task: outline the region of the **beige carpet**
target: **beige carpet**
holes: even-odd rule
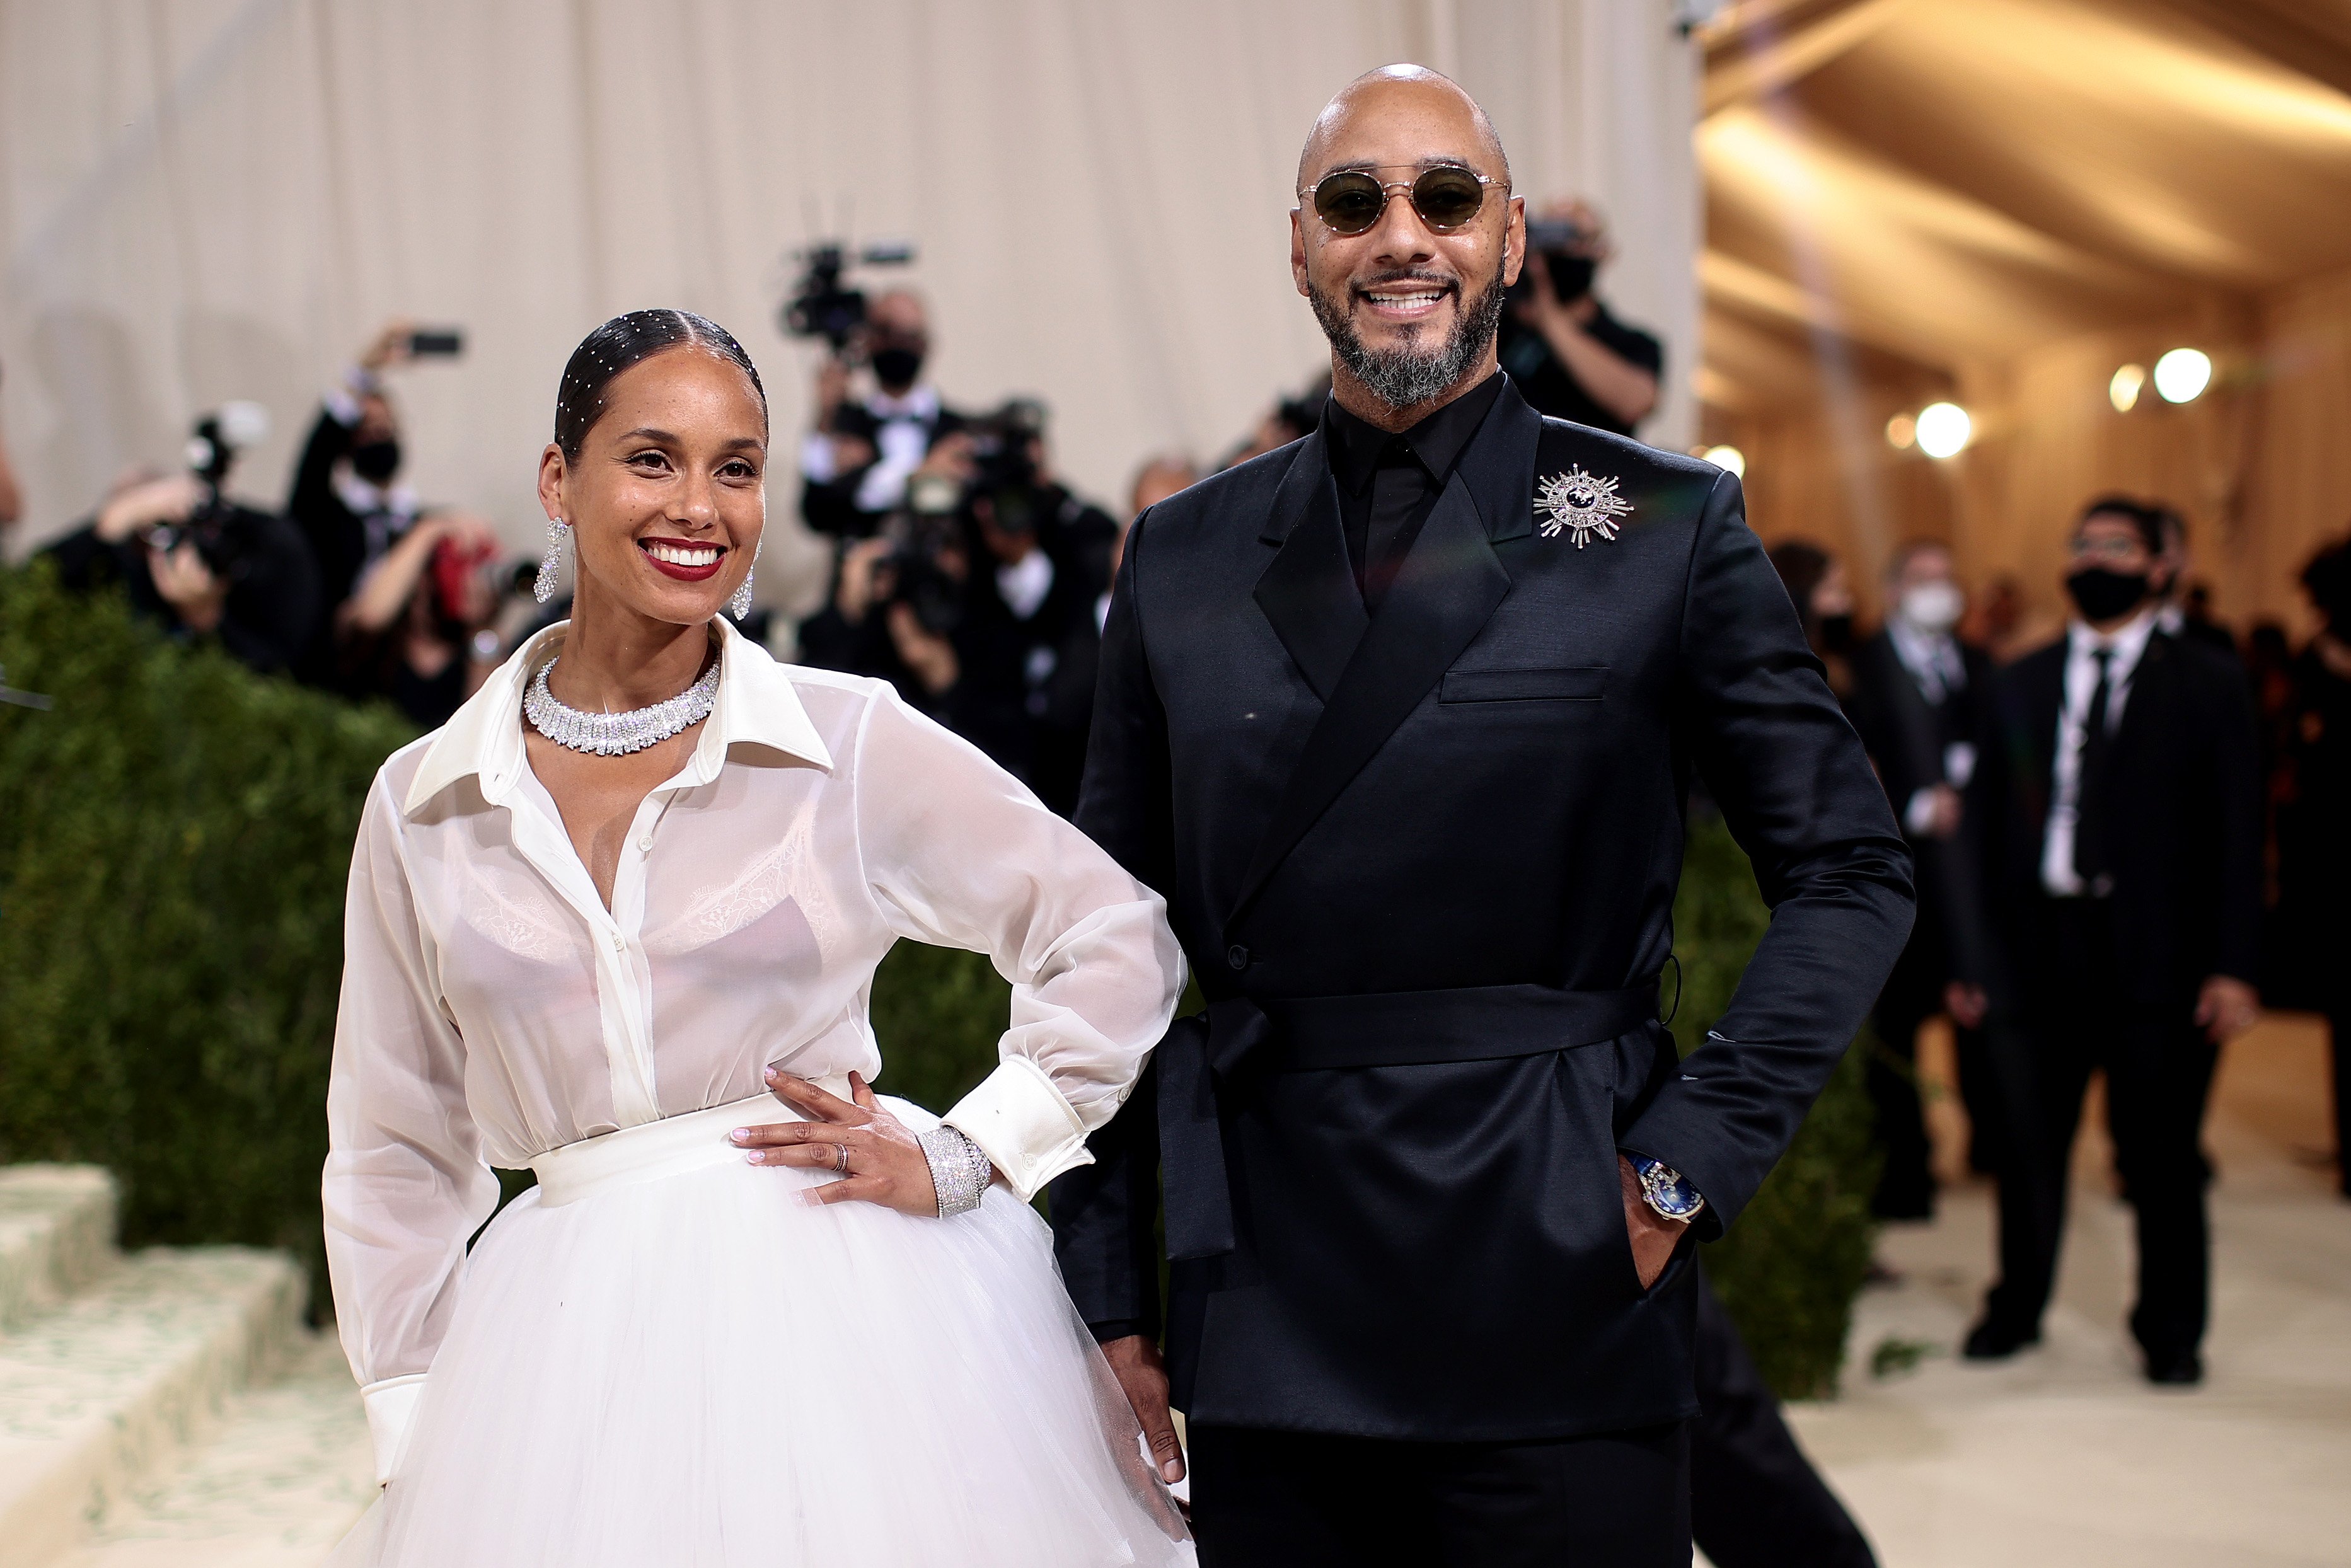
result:
[[[2078,1152],[2074,1206],[2059,1288],[2041,1347],[1991,1367],[1961,1363],[1954,1354],[1992,1271],[1991,1194],[1982,1182],[1951,1181],[1932,1224],[1888,1228],[1879,1251],[1903,1281],[1866,1292],[1860,1305],[1842,1399],[1791,1410],[1803,1442],[1870,1534],[1886,1568],[2192,1568],[2351,1563],[2351,1205],[2334,1194],[2324,1034],[2314,1019],[2276,1014],[2225,1052],[2207,1137],[2220,1172],[2214,1194],[2215,1294],[2206,1385],[2194,1391],[2157,1390],[2143,1382],[2124,1323],[2134,1281],[2129,1211],[2116,1201],[2095,1107]],[[1931,1101],[1940,1165],[1953,1177],[1965,1127],[1950,1095]],[[1948,1046],[1930,1040],[1923,1066],[1930,1079],[1948,1082]],[[1881,1346],[1896,1370],[1872,1375]]]

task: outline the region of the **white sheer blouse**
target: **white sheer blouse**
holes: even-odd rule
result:
[[[1023,1197],[1089,1157],[1082,1143],[1123,1101],[1173,1012],[1184,973],[1162,901],[976,749],[905,706],[886,683],[787,665],[725,627],[716,704],[688,763],[647,798],[632,825],[608,912],[526,759],[520,706],[527,678],[560,647],[560,625],[521,648],[446,727],[393,755],[376,778],[363,814],[348,894],[347,955],[329,1097],[330,1151],[322,1184],[329,1258],[343,1345],[371,1396],[427,1372],[461,1288],[465,1242],[496,1207],[494,1166],[514,1168],[562,1144],[760,1093],[770,1063],[815,1078],[856,1070],[890,1086],[867,1011],[874,967],[899,937],[985,952],[1014,987],[998,1070],[946,1117],[980,1145]]]

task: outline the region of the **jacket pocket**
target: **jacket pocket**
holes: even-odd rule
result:
[[[1543,701],[1602,701],[1608,670],[1604,666],[1574,668],[1460,670],[1447,672],[1441,680],[1440,701],[1448,703]]]

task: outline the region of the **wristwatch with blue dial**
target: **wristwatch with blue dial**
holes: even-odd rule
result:
[[[1631,1160],[1646,1202],[1656,1214],[1669,1220],[1686,1223],[1694,1218],[1705,1207],[1705,1199],[1678,1172],[1653,1158],[1635,1156]]]

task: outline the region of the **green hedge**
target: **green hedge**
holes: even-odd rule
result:
[[[0,664],[7,685],[52,695],[52,712],[0,706],[0,1162],[68,1158],[108,1165],[122,1181],[127,1243],[228,1241],[285,1247],[311,1263],[315,1299],[324,1307],[318,1197],[346,872],[363,790],[377,764],[413,733],[386,709],[361,709],[245,671],[217,653],[172,646],[114,601],[63,595],[42,571],[0,571]],[[1867,1116],[1854,1059],[1731,1236],[1708,1251],[1708,1268],[1773,1385],[1791,1396],[1833,1393],[1845,1327],[1869,1251]],[[880,1088],[936,1108],[949,1103],[992,1068],[1008,989],[983,956],[900,943],[874,984],[874,1024],[886,1055]],[[1688,1051],[1720,1013],[1766,920],[1745,861],[1718,821],[1696,825],[1677,917],[1684,989],[1674,1030]]]
[[[1855,1043],[1782,1159],[1729,1234],[1702,1252],[1705,1267],[1769,1384],[1785,1399],[1834,1396],[1854,1304],[1868,1268],[1876,1231],[1869,1207],[1876,1173],[1871,1109],[1862,1076],[1869,1045],[1865,1035]],[[1697,1049],[1723,1011],[1770,919],[1750,866],[1719,816],[1693,821],[1675,915],[1682,990],[1672,1028],[1684,1055]]]
[[[0,664],[10,685],[51,696],[50,712],[0,705],[0,1161],[78,1158],[109,1166],[121,1180],[125,1242],[233,1241],[289,1249],[311,1264],[314,1288],[323,1290],[318,1186],[325,1149],[323,1105],[340,973],[343,888],[364,789],[381,758],[413,733],[387,712],[355,708],[281,681],[257,679],[219,652],[182,650],[131,619],[117,600],[69,597],[41,569],[0,572]]]

